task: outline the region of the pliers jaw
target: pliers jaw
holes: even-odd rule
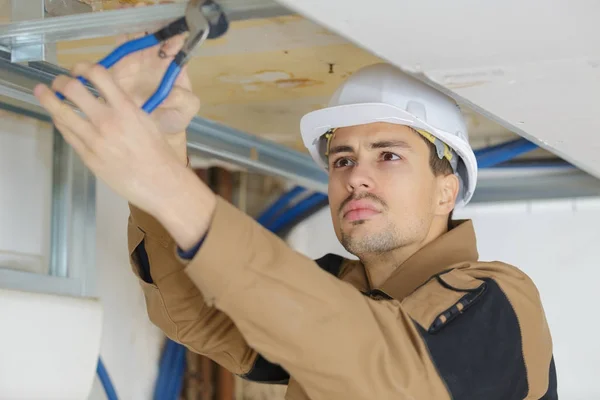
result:
[[[227,17],[220,6],[211,0],[189,0],[186,10],[185,16],[173,22],[154,34],[159,42],[165,41],[176,35],[188,32],[189,34],[180,52],[174,59],[182,66],[188,61],[195,49],[201,45],[208,38],[213,39],[221,36],[228,30],[229,24]]]
[[[176,59],[182,67],[187,62],[192,55],[193,51],[203,43],[208,38],[211,28],[209,22],[204,13],[203,8],[207,1],[205,0],[190,0],[187,6],[185,14],[185,19],[189,34],[179,54],[177,55]]]
[[[156,109],[168,96],[172,89],[182,68],[189,60],[194,50],[208,38],[220,37],[228,28],[228,22],[224,12],[218,5],[211,0],[190,0],[186,9],[185,16],[178,19],[156,32],[140,38],[124,43],[100,61],[99,64],[108,69],[128,55],[160,44],[169,39],[185,32],[189,33],[182,48],[171,62],[156,91],[146,102],[142,108],[145,112],[150,113]],[[83,77],[77,77],[82,83],[89,84]],[[59,99],[63,100],[66,98],[60,93],[56,93]]]

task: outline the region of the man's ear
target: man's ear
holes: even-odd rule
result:
[[[458,177],[454,174],[450,174],[448,175],[442,175],[437,177],[438,181],[438,191],[437,214],[442,215],[447,215],[454,210],[459,190],[460,183]]]

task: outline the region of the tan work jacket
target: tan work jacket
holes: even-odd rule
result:
[[[288,385],[286,400],[414,399],[468,400],[558,399],[551,337],[538,292],[530,279],[516,268],[499,262],[479,262],[472,222],[464,221],[408,259],[381,287],[372,288],[363,265],[331,254],[315,261],[293,250],[283,241],[223,199],[219,198],[210,229],[198,253],[189,261],[178,258],[174,241],[155,219],[132,206],[128,229],[129,247],[134,273],[140,278],[150,319],[171,339],[214,360],[232,372],[250,380]]]

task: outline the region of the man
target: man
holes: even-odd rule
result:
[[[329,193],[332,220],[339,240],[360,262],[329,254],[315,262],[290,249],[285,243],[209,190],[186,165],[185,129],[198,107],[185,72],[167,102],[150,117],[139,109],[146,88],[155,86],[170,59],[160,59],[149,49],[143,67],[139,59],[126,60],[112,72],[86,63],[75,66],[72,75],[84,75],[106,99],[99,103],[75,78],[58,77],[52,86],[80,107],[87,118],[80,117],[41,85],[34,92],[52,116],[58,128],[94,173],[130,202],[129,243],[132,266],[144,290],[149,316],[169,337],[252,381],[288,384],[287,398],[295,400],[402,399],[558,399],[551,337],[536,287],[526,275],[508,264],[479,262],[472,222],[450,220],[454,207],[468,203],[476,184],[476,163],[458,107],[448,98],[388,65],[375,65],[357,72],[336,92],[329,107],[307,115],[300,124],[304,140],[315,160],[330,172]]]

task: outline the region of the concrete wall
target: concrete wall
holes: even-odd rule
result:
[[[600,372],[600,343],[596,338],[600,323],[595,316],[599,298],[597,284],[600,274],[598,259],[598,244],[600,220],[600,198],[595,199],[531,202],[504,204],[473,205],[456,213],[456,218],[473,218],[478,237],[478,246],[482,260],[500,260],[516,265],[532,277],[539,289],[553,336],[559,388],[561,399],[570,400],[600,399],[600,390],[596,382]],[[325,209],[294,229],[287,240],[298,250],[314,258],[329,252],[347,255],[335,237],[330,221],[329,210]]]

